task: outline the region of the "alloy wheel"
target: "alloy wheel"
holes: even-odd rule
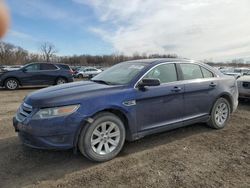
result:
[[[16,80],[11,79],[7,81],[6,85],[8,89],[12,89],[12,90],[17,88],[18,86],[18,84]]]
[[[57,85],[63,84],[66,83],[65,79],[58,79],[57,81]]]
[[[227,104],[223,102],[219,103],[215,110],[215,120],[217,124],[221,126],[225,123],[227,119],[229,114],[229,110]]]
[[[120,140],[120,132],[119,127],[113,122],[107,121],[98,125],[94,130],[91,137],[91,146],[94,152],[100,155],[105,155],[110,153],[115,150]]]

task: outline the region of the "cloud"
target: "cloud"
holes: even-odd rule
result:
[[[105,40],[112,44],[115,50],[127,54],[133,54],[134,52],[147,53],[176,53],[185,57],[199,59],[212,58],[215,60],[224,60],[230,58],[236,58],[239,56],[247,56],[247,50],[250,54],[250,45],[243,45],[250,40],[250,23],[248,19],[250,16],[250,0],[218,0],[214,1],[208,0],[136,0],[132,1],[124,0],[71,0],[77,3],[91,7],[94,11],[96,16],[102,24],[90,27],[90,30],[100,36]]]
[[[29,35],[29,34],[14,30],[10,30],[8,33],[8,36],[11,37],[24,40],[34,42],[38,42],[39,40],[35,38],[31,35]]]

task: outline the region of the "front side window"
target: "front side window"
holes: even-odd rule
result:
[[[39,71],[40,69],[40,64],[32,64],[27,66],[26,65],[25,70],[28,72]]]
[[[180,64],[181,69],[183,74],[183,79],[185,80],[198,79],[203,78],[203,77],[200,66],[195,64],[190,64],[186,63],[184,64]]]
[[[178,80],[177,77],[176,69],[174,64],[162,64],[164,65],[160,65],[152,69],[144,78],[159,79],[160,81],[160,83],[164,83],[173,82]]]

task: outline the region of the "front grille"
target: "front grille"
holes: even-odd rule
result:
[[[250,82],[243,82],[242,85],[244,88],[249,89],[250,89]]]
[[[25,103],[23,103],[19,108],[16,115],[17,120],[21,122],[23,121],[31,114],[32,110],[32,106],[29,105]]]

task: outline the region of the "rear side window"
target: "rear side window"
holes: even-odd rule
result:
[[[43,70],[56,70],[57,68],[55,65],[47,63],[44,63],[40,65],[42,71]]]
[[[66,70],[70,70],[70,67],[67,65],[59,65],[59,67]]]
[[[174,64],[162,64],[164,65],[160,65],[151,70],[144,78],[159,79],[161,83],[164,83],[173,82],[178,80],[177,77],[176,69]]]
[[[210,71],[202,67],[201,68],[203,75],[204,78],[209,78],[214,77],[214,74]]]
[[[183,74],[183,79],[185,80],[198,79],[203,78],[203,77],[200,66],[195,64],[190,64],[186,63],[184,64],[180,64],[181,69]]]

